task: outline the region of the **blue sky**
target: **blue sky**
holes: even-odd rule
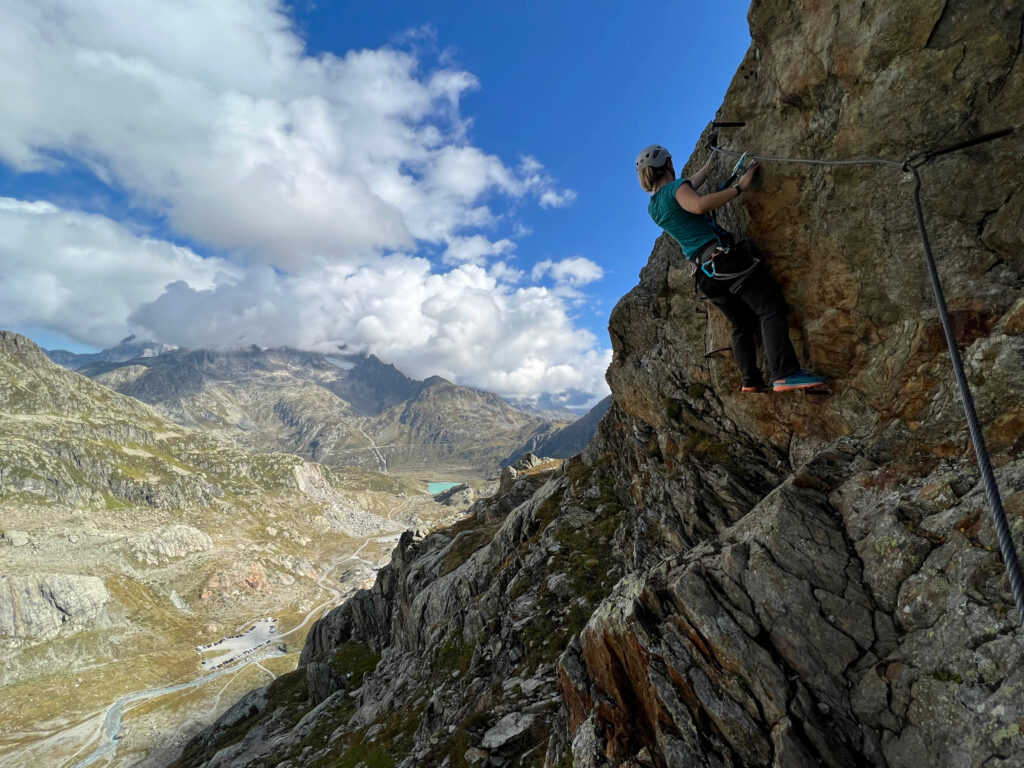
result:
[[[659,141],[684,158],[715,111],[749,43],[745,3],[648,3],[640,13],[623,3],[329,3],[222,0],[218,4],[151,2],[143,12],[126,3],[88,12],[69,0],[0,2],[0,258],[0,323],[51,347],[100,348],[131,332],[186,346],[280,345],[373,352],[415,376],[436,374],[508,394],[572,391],[601,395],[608,357],[607,318],[612,305],[632,287],[656,237],[632,165],[639,148]]]

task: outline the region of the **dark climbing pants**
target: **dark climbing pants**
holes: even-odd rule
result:
[[[753,272],[744,278],[738,291],[732,294],[729,289],[735,281],[725,281],[709,278],[698,269],[696,276],[698,289],[723,312],[732,325],[732,347],[736,361],[741,373],[743,386],[760,386],[765,384],[757,364],[756,339],[759,330],[771,371],[769,382],[789,375],[799,369],[799,362],[789,336],[788,308],[778,286],[768,273],[763,264],[759,264]]]

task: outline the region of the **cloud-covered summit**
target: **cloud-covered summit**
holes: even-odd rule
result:
[[[576,193],[560,186],[538,160],[525,155],[508,162],[473,144],[460,101],[480,83],[445,57],[433,59],[393,47],[312,55],[307,51],[283,5],[272,0],[79,3],[69,0],[12,0],[0,6],[0,162],[21,173],[50,174],[56,183],[70,171],[95,176],[98,197],[108,190],[127,201],[125,211],[56,193],[52,202],[6,198],[1,208],[0,254],[6,268],[0,279],[0,322],[11,325],[31,323],[101,347],[135,331],[164,342],[190,346],[287,345],[323,350],[338,344],[375,353],[418,376],[434,373],[514,395],[581,387],[601,395],[607,355],[592,334],[576,327],[569,311],[582,300],[578,289],[601,270],[583,257],[551,261],[541,271],[517,268],[515,260],[523,213],[568,205]]]
[[[432,273],[428,260],[394,255],[363,267],[328,266],[314,273],[282,275],[267,267],[249,269],[243,281],[228,280],[210,289],[195,289],[183,281],[172,284],[158,299],[141,307],[131,318],[138,327],[162,330],[160,340],[186,347],[209,346],[211,327],[232,346],[288,346],[327,352],[343,347],[348,352],[374,353],[417,379],[435,375],[505,394],[524,395],[577,389],[593,393],[604,391],[603,375],[611,355],[598,349],[592,333],[575,327],[562,301],[550,288],[504,284],[484,267],[466,264],[443,273]]]

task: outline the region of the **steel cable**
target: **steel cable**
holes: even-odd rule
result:
[[[748,154],[747,157],[762,161],[813,165],[836,166],[859,165],[886,165],[902,168],[903,163],[899,161],[888,160],[880,158],[857,158],[833,160],[825,160],[806,158],[796,158],[778,157],[763,155]],[[740,156],[741,152],[711,145],[710,149],[715,152],[727,155]]]
[[[917,221],[932,289],[938,309],[977,461],[982,477],[996,530],[999,547],[1004,561],[1012,592],[1018,610],[1020,623],[1024,625],[1024,585],[1015,545],[1013,541],[975,407],[973,397],[963,367],[937,268],[929,242],[920,199],[921,180],[918,168],[908,162],[904,168],[914,175],[915,184],[913,196]]]
[[[936,157],[1010,135],[1022,127],[1014,126],[951,145],[917,153],[902,163],[881,158],[858,158],[831,160],[779,157],[748,154],[751,158],[761,161],[829,166],[870,165],[894,166],[914,176],[913,202],[930,282],[938,310],[975,453],[996,531],[999,548],[1004,562],[1020,624],[1024,626],[1024,578],[999,491],[970,389],[956,342],[955,335],[938,272],[928,237],[920,197],[922,183],[918,168]],[[712,151],[727,155],[739,156],[741,152],[708,145]]]

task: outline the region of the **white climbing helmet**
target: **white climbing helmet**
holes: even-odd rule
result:
[[[636,170],[638,171],[645,167],[662,167],[667,161],[671,159],[671,155],[667,149],[657,144],[653,144],[646,147],[641,151],[636,160]]]

